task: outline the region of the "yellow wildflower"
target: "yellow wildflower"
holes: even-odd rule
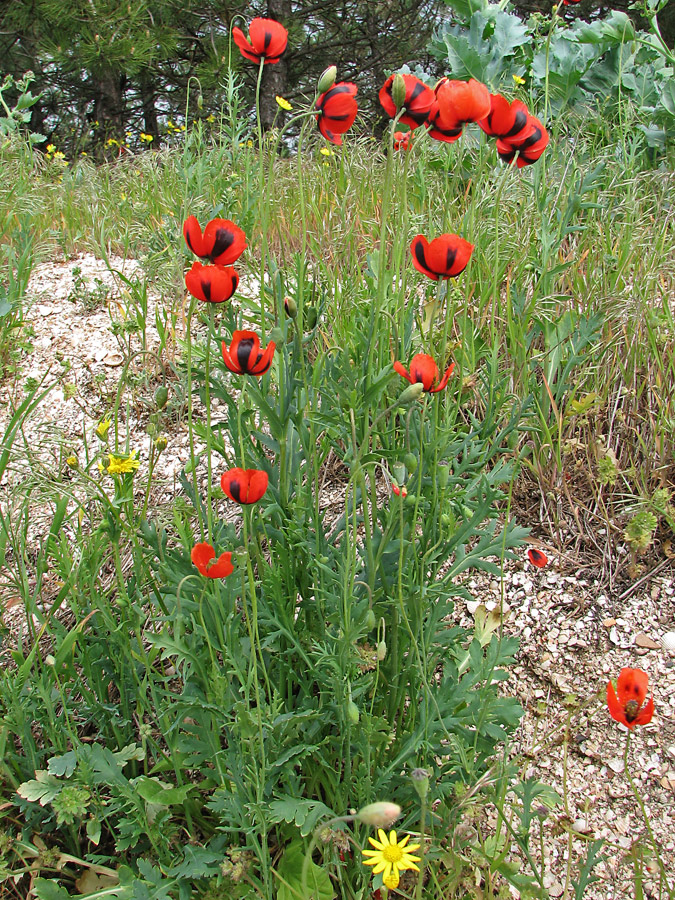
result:
[[[139,468],[140,464],[139,460],[135,458],[137,451],[133,451],[128,457],[120,456],[109,454],[109,462],[107,468],[107,472],[111,475],[132,473]]]
[[[415,844],[407,846],[410,836],[408,834],[398,843],[396,832],[391,830],[388,838],[384,830],[378,829],[379,842],[372,838],[368,840],[376,850],[362,850],[363,855],[371,858],[363,860],[364,865],[373,866],[373,874],[382,873],[384,886],[391,890],[397,889],[399,882],[399,872],[405,870],[414,870],[419,872],[419,868],[416,864],[422,858],[411,855],[413,851],[418,850],[421,845]]]
[[[72,469],[78,469],[78,459],[74,454],[69,456],[66,460],[66,464]]]
[[[209,123],[211,123],[215,122],[215,117],[213,113],[211,113],[206,117],[206,121]]]
[[[149,143],[153,141],[154,139],[155,138],[151,135],[143,132],[141,132],[140,136],[140,140],[143,142]]]
[[[284,98],[276,94],[275,98],[277,105],[282,109],[288,111],[292,110],[292,105]]]
[[[521,85],[525,84],[525,79],[517,74],[513,74],[512,78],[513,78],[514,83],[517,85]]]
[[[97,436],[102,440],[106,440],[108,432],[110,428],[112,423],[110,418],[106,417],[100,421],[96,427],[95,432]]]
[[[333,151],[323,146],[320,150],[321,155],[328,157],[334,155]]]
[[[56,147],[53,143],[49,143],[46,148],[46,152],[50,154],[54,153],[56,151]]]

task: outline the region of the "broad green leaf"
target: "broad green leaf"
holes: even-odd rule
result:
[[[287,847],[278,866],[279,885],[277,892],[277,900],[333,900],[334,893],[331,881],[327,871],[306,858],[304,846],[301,842],[294,842]]]
[[[32,780],[22,783],[17,789],[17,793],[23,798],[32,802],[39,802],[43,807],[51,802],[60,792],[63,787],[63,783],[59,781],[56,777],[43,770],[39,770],[35,772],[36,778]]]
[[[77,764],[76,754],[72,750],[60,756],[51,757],[48,761],[48,770],[51,775],[70,777],[73,773]]]

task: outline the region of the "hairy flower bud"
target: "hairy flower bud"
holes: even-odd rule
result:
[[[422,768],[415,768],[411,774],[411,779],[416,792],[422,801],[426,797],[429,787],[429,772]]]
[[[329,90],[335,84],[337,72],[337,68],[334,64],[326,68],[320,77],[317,84],[317,92],[321,94]]]
[[[164,385],[160,385],[156,390],[154,395],[154,399],[158,409],[161,409],[165,407],[168,401],[168,388]]]
[[[402,406],[408,405],[421,398],[421,397],[424,392],[424,386],[421,382],[417,382],[412,384],[404,390],[398,399],[399,404]]]
[[[287,314],[290,318],[295,319],[297,315],[297,305],[294,299],[290,297],[285,297],[283,303],[284,301],[284,307]]]
[[[378,828],[388,828],[394,821],[400,817],[402,811],[399,805],[389,802],[376,802],[362,807],[356,814],[356,819],[363,824]]]
[[[347,716],[349,720],[352,724],[358,724],[360,717],[360,713],[358,707],[354,702],[350,700],[347,704]]]
[[[376,652],[377,660],[381,662],[386,658],[387,650],[387,646],[385,641],[381,640],[377,646]]]
[[[398,112],[404,105],[406,96],[406,86],[405,81],[402,75],[399,73],[394,76],[392,87],[392,98]]]

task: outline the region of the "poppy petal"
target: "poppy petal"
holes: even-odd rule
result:
[[[277,62],[287,48],[288,33],[285,27],[275,20],[256,16],[249,25],[249,34],[252,46],[260,58],[265,58],[265,62]]]
[[[215,558],[215,550],[209,543],[196,543],[192,549],[191,554],[191,560],[201,574],[205,575],[207,567],[210,561]]]
[[[396,360],[393,365],[394,370],[412,384],[413,383],[411,377],[409,373],[401,363]]]
[[[430,392],[438,392],[442,390],[446,387],[450,377],[454,369],[455,365],[454,360],[448,368],[444,374],[439,384],[434,388],[432,388]]]
[[[539,568],[545,567],[548,563],[548,559],[545,553],[538,549],[534,548],[529,548],[527,552],[528,558],[531,564]]]
[[[642,725],[647,724],[651,721],[654,713],[654,698],[652,696],[639,713],[634,723]]]
[[[246,238],[243,230],[229,220],[221,219],[213,219],[205,226],[203,240],[207,253],[199,255],[207,256],[215,265],[228,266],[235,262],[246,247]]]
[[[276,347],[275,342],[270,342],[264,352],[259,352],[257,360],[249,370],[249,374],[257,376],[261,376],[267,372],[271,366],[274,352]]]
[[[227,301],[235,292],[239,282],[239,275],[233,267],[211,266],[204,266],[196,260],[185,276],[185,283],[188,290],[194,297],[205,302],[220,303]]]
[[[410,248],[415,268],[422,273],[435,280],[439,280],[440,276],[435,272],[431,268],[427,262],[426,256],[429,246],[427,239],[422,235],[417,235],[411,243]]]
[[[617,683],[617,693],[619,702],[625,707],[626,703],[630,701],[636,701],[640,707],[645,700],[648,688],[648,674],[639,669],[623,668],[620,673]]]
[[[205,252],[203,236],[201,228],[197,219],[194,215],[190,215],[185,221],[183,225],[183,232],[186,243],[189,249],[197,256],[203,257],[209,255]]]
[[[429,392],[434,384],[438,379],[439,371],[435,362],[428,354],[417,354],[412,359],[410,365],[410,377],[411,383],[422,383],[425,392]]]
[[[615,720],[627,726],[628,726],[624,709],[617,698],[612,682],[610,681],[607,685],[607,692],[606,696],[608,709],[611,717]]]

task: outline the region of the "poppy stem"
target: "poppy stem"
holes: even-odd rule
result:
[[[210,357],[211,339],[213,330],[214,316],[213,306],[209,303],[208,310],[208,319],[205,355],[205,390],[206,424],[207,482],[207,523],[208,541],[212,542],[213,515],[212,508],[212,457],[211,407],[210,388]]]
[[[260,100],[261,84],[265,61],[265,57],[261,57],[260,61],[255,94],[257,135],[258,140],[259,174],[259,189],[261,200],[259,208],[262,238],[261,243],[260,273],[261,329],[263,341],[266,337],[265,301],[264,292],[268,232],[268,206],[269,200],[268,193],[265,189],[265,173],[263,147],[263,137],[260,106]]]
[[[188,420],[188,435],[194,495],[194,504],[197,514],[200,529],[201,541],[205,540],[204,524],[200,499],[197,472],[197,461],[195,457],[195,451],[193,421],[192,352],[191,329],[192,318],[194,309],[194,299],[190,297],[186,323],[186,346],[187,386]]]

